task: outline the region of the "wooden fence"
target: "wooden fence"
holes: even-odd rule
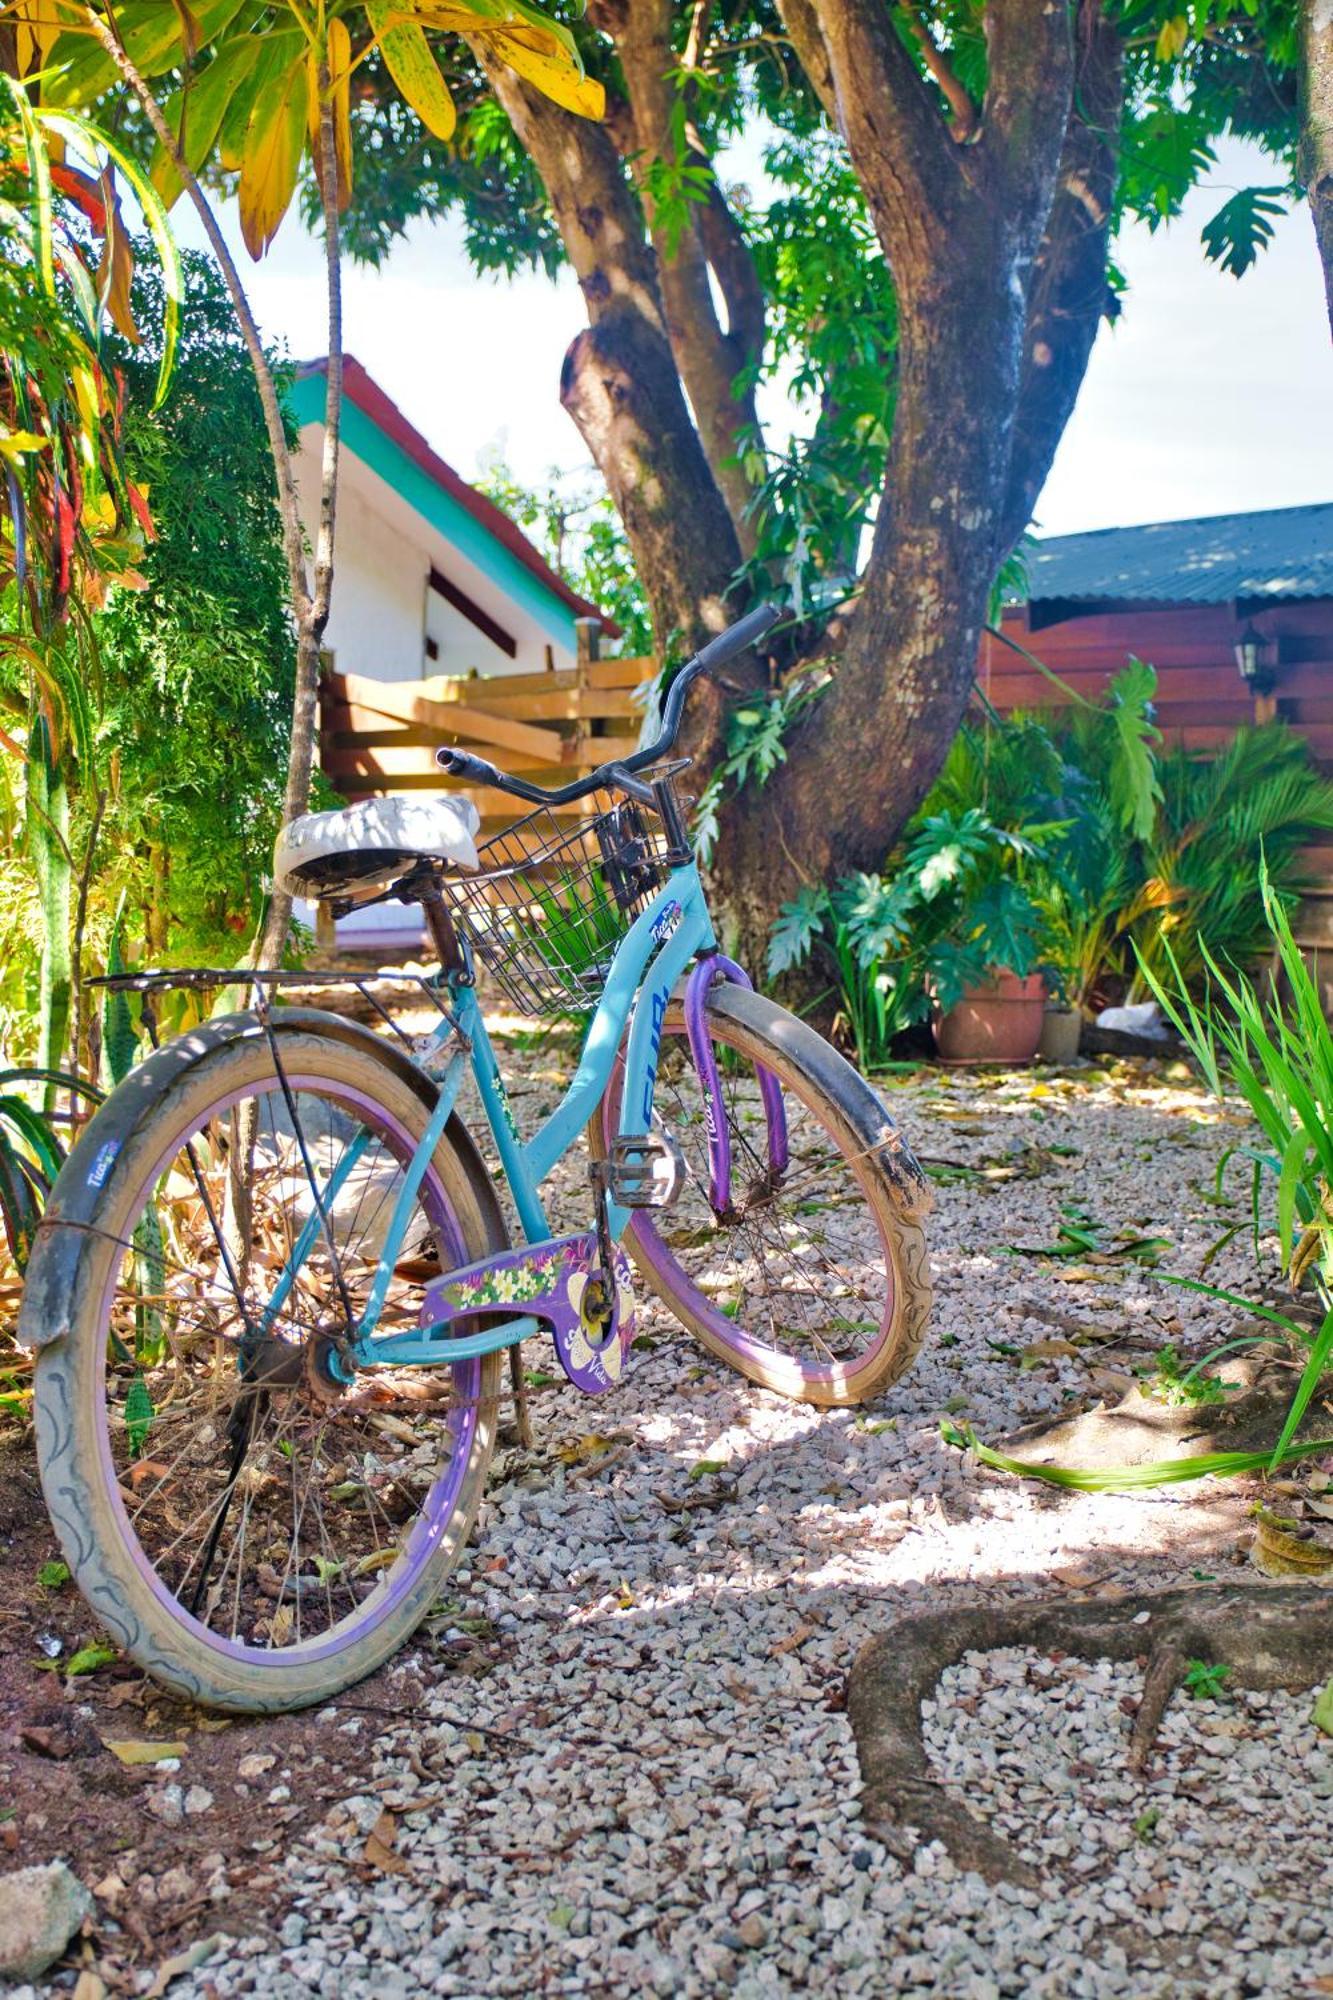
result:
[[[579,660],[573,669],[481,678],[435,676],[412,682],[384,682],[356,674],[327,673],[321,687],[321,763],[333,786],[348,802],[383,792],[462,790],[475,799],[486,834],[513,821],[525,808],[509,795],[450,778],[434,762],[437,747],[460,747],[544,786],[560,786],[613,758],[630,754],[637,746],[642,708],[634,694],[658,671],[652,657],[599,660],[593,621],[579,621]],[[585,802],[561,810],[576,816],[588,809]]]

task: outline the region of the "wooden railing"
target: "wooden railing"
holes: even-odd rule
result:
[[[466,790],[479,806],[485,832],[514,821],[523,805],[502,793],[451,780],[437,766],[434,753],[439,746],[461,747],[542,785],[557,786],[637,747],[642,707],[633,696],[658,670],[654,658],[598,659],[594,621],[579,621],[579,657],[575,668],[533,674],[458,677],[436,676],[409,682],[385,682],[353,673],[327,673],[321,685],[321,764],[333,787],[348,801],[389,792]],[[588,808],[577,805],[565,810],[575,814]]]

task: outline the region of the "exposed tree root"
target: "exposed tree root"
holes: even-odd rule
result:
[[[923,1744],[921,1710],[944,1669],[969,1652],[1021,1647],[1091,1660],[1143,1661],[1145,1669],[1143,1693],[1131,1736],[1130,1763],[1141,1771],[1151,1756],[1161,1718],[1191,1659],[1227,1664],[1231,1686],[1253,1689],[1313,1686],[1333,1672],[1333,1592],[1298,1586],[1205,1585],[1129,1598],[1063,1598],[974,1605],[908,1617],[861,1649],[848,1678],[848,1710],[865,1787],[863,1807],[866,1830],[906,1860],[919,1845],[938,1839],[959,1866],[999,1880],[1035,1885],[1040,1877],[1009,1843],[977,1820],[931,1772]]]
[[[1224,1403],[1172,1406],[1134,1387],[1110,1408],[1102,1403],[1084,1412],[1039,1420],[1007,1436],[998,1446],[1004,1453],[1039,1464],[1057,1464],[1085,1470],[1100,1470],[1225,1451],[1270,1450],[1280,1433],[1299,1376],[1282,1350],[1276,1347],[1226,1364],[1227,1380],[1236,1387]],[[1330,1435],[1330,1415],[1317,1397],[1297,1432],[1298,1437]]]

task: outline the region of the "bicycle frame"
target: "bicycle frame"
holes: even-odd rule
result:
[[[552,1170],[578,1142],[608,1086],[622,1043],[626,1049],[620,1116],[621,1136],[642,1138],[651,1128],[658,1051],[670,995],[693,958],[718,950],[697,868],[692,860],[676,867],[616,948],[574,1075],[560,1103],[527,1141],[518,1131],[474,987],[456,974],[447,979],[451,1018],[440,1021],[435,1040],[456,1039],[428,1124],[405,1170],[366,1305],[349,1344],[348,1359],[357,1366],[451,1364],[506,1347],[540,1330],[533,1315],[520,1315],[474,1334],[449,1336],[450,1321],[433,1321],[408,1334],[377,1335],[375,1330],[429,1162],[453,1112],[466,1073],[470,1070],[510,1188],[526,1247],[555,1243],[539,1189]],[[371,1139],[368,1133],[351,1143],[324,1188],[314,1190],[314,1206],[275,1285],[264,1314],[265,1329],[276,1320],[304,1261],[322,1232],[331,1237],[328,1209]],[[612,1242],[621,1241],[631,1213],[607,1197],[607,1218]],[[515,1255],[505,1251],[489,1262],[499,1264]]]

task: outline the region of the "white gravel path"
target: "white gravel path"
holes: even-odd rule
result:
[[[249,1994],[405,2000],[418,1994],[840,1994],[1286,1996],[1333,1972],[1326,1821],[1333,1764],[1300,1696],[1173,1706],[1151,1778],[1133,1783],[1122,1758],[1133,1674],[1106,1667],[1037,1670],[1017,1655],[964,1663],[944,1681],[929,1728],[944,1780],[961,1783],[1051,1875],[1042,1894],[988,1887],[927,1849],[905,1870],[860,1828],[856,1761],[840,1700],[856,1647],[908,1608],[984,1594],[1182,1582],[1234,1560],[1241,1504],[1218,1489],[1136,1498],[1065,1497],[974,1472],[938,1439],[940,1415],[954,1410],[994,1437],[1088,1389],[1091,1368],[1144,1365],[1167,1339],[1194,1355],[1216,1324],[1213,1307],[1131,1265],[1048,1265],[1004,1250],[1051,1241],[1066,1203],[1117,1229],[1170,1237],[1165,1266],[1190,1272],[1244,1204],[1220,1211],[1208,1198],[1217,1153],[1239,1130],[1180,1082],[1092,1073],[1079,1078],[918,1079],[889,1093],[911,1141],[926,1155],[951,1162],[930,1230],[938,1298],[934,1336],[913,1373],[867,1412],[822,1414],[785,1404],[727,1375],[654,1312],[643,1323],[662,1339],[612,1396],[588,1403],[564,1386],[536,1397],[537,1455],[494,1495],[438,1646],[403,1661],[404,1687],[425,1681],[424,1712],[390,1724],[343,1704],[327,1724],[354,1733],[380,1729],[371,1784],[285,1859],[278,1939],[251,1938],[209,1962],[186,1990],[201,2000]],[[386,1806],[395,1813],[400,1873],[361,1868],[366,1832]],[[1060,1337],[1072,1316],[1106,1335],[1095,1347],[1023,1357],[1021,1349]],[[1245,1281],[1240,1237],[1208,1267],[1217,1282]],[[528,1065],[528,1113],[559,1080]],[[689,1478],[702,1459],[726,1462],[724,1477]],[[1161,1815],[1143,1839],[1132,1823],[1151,1806]]]

